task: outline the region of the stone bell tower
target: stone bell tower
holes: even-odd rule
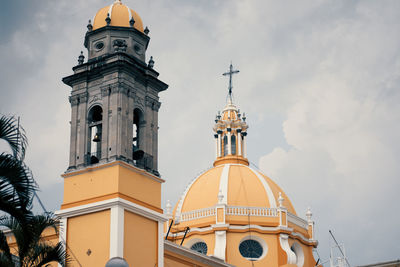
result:
[[[107,13],[104,20],[99,21],[104,12],[102,8],[96,16],[93,25],[89,22],[84,44],[88,51],[88,60],[85,64],[83,54],[78,59],[79,64],[73,68],[74,74],[63,79],[64,83],[72,87],[70,101],[72,109],[71,124],[70,157],[69,170],[81,169],[97,163],[105,163],[114,160],[120,160],[144,168],[158,176],[157,166],[158,112],[160,105],[158,93],[167,89],[168,86],[157,78],[159,74],[153,69],[154,63],[151,57],[147,65],[145,62],[146,50],[150,40],[147,28],[143,30],[143,23],[138,15],[118,0],[110,7],[106,7]],[[121,13],[131,19],[124,21],[120,17]]]
[[[157,166],[158,148],[158,113],[160,106],[158,94],[167,89],[168,85],[158,79],[159,73],[154,70],[154,62],[152,58],[146,63],[146,51],[150,40],[148,27],[143,28],[142,20],[135,11],[116,0],[114,3],[99,10],[93,20],[88,23],[84,44],[88,51],[88,59],[86,63],[82,52],[78,59],[78,65],[73,68],[74,74],[63,78],[63,82],[72,88],[70,99],[71,109],[71,127],[69,167],[63,176],[64,180],[64,197],[61,209],[57,214],[61,217],[64,226],[62,234],[77,266],[104,266],[108,259],[114,257],[124,257],[131,266],[163,266],[163,222],[167,219],[162,215],[161,202],[161,185],[164,181],[160,177]]]

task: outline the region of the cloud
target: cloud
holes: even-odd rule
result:
[[[322,235],[320,241],[328,244],[327,230],[332,226],[346,245],[353,264],[388,259],[398,251],[399,247],[396,243],[382,250],[361,256],[365,246],[361,244],[382,242],[387,228],[395,228],[399,219],[398,214],[386,211],[398,209],[395,201],[399,184],[398,176],[400,169],[398,164],[400,147],[396,140],[400,133],[399,120],[400,109],[397,104],[400,100],[400,94],[398,90],[400,83],[400,57],[396,48],[400,41],[400,35],[394,32],[391,20],[394,16],[392,8],[376,7],[364,2],[359,2],[352,18],[331,21],[327,31],[314,29],[311,38],[299,35],[298,40],[308,41],[305,48],[306,52],[321,51],[318,47],[324,48],[324,55],[318,55],[318,61],[313,66],[314,76],[296,80],[295,86],[300,89],[297,96],[287,110],[285,119],[282,125],[286,142],[290,147],[285,149],[278,147],[260,159],[260,165],[266,172],[280,181],[282,186],[293,195],[303,211],[307,202],[314,207],[318,226],[326,236]],[[306,65],[316,59],[309,53],[310,59],[302,63]],[[394,235],[399,237],[399,232],[395,231]]]

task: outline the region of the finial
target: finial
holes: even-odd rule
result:
[[[282,194],[283,193],[279,192],[278,203],[279,201],[279,207],[283,207],[283,203],[284,199],[282,196]]]
[[[221,204],[224,198],[224,196],[221,190],[219,190],[218,196],[219,204]]]
[[[221,119],[221,115],[219,110],[218,112],[217,119],[220,120]]]
[[[154,67],[154,63],[155,63],[152,56],[151,55],[149,62],[148,61],[148,66],[149,68],[153,68]]]
[[[218,115],[216,115],[215,122],[216,124],[219,120],[218,119]]]
[[[171,210],[172,206],[169,199],[168,201],[167,199],[166,208],[166,214],[167,216],[171,216],[172,215]]]
[[[91,20],[89,19],[87,27],[88,31],[92,31],[93,27],[91,23]]]
[[[233,70],[233,66],[231,62],[229,69],[229,72],[223,73],[223,76],[225,76],[229,75],[229,79],[228,96],[228,100],[229,102],[227,103],[232,103],[232,87],[233,89],[232,82],[232,78],[233,74],[239,73],[239,70]]]
[[[150,31],[147,26],[146,26],[144,30],[144,32],[147,36],[148,35]]]
[[[312,217],[312,213],[310,207],[308,207],[307,210],[306,214],[307,220],[309,223],[313,221],[311,219]]]
[[[105,20],[107,24],[107,26],[109,26],[111,21],[110,15],[111,14],[107,13],[107,16]]]
[[[134,16],[132,16],[129,22],[131,27],[133,27],[135,22],[134,18],[132,17]]]
[[[244,122],[246,121],[246,117],[245,113],[243,113],[243,117],[242,118]]]
[[[85,58],[83,54],[83,52],[82,50],[78,58],[78,64],[80,65],[84,63],[84,58]]]

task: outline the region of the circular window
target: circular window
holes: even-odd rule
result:
[[[97,42],[94,46],[97,51],[98,49],[98,51],[104,48],[104,43],[102,42]]]
[[[198,242],[194,244],[190,247],[190,249],[206,255],[207,254],[207,250],[208,250],[207,246],[205,242]]]
[[[257,241],[252,239],[248,239],[240,243],[239,248],[240,254],[245,258],[249,260],[258,260],[261,256],[262,258],[263,254],[264,250],[262,245]]]

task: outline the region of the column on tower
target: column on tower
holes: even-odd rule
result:
[[[219,141],[218,143],[219,137],[218,139],[218,134],[214,134],[215,142],[215,148],[216,154],[216,158],[218,158],[219,154],[219,143],[218,145]]]
[[[217,131],[218,137],[218,157],[221,157],[222,156],[221,145],[222,139],[221,137],[222,131],[220,130]]]
[[[243,139],[243,152],[242,150],[243,154],[243,157],[246,158],[247,156],[246,146],[246,142],[245,138],[247,135],[247,133],[245,132],[242,133]]]

